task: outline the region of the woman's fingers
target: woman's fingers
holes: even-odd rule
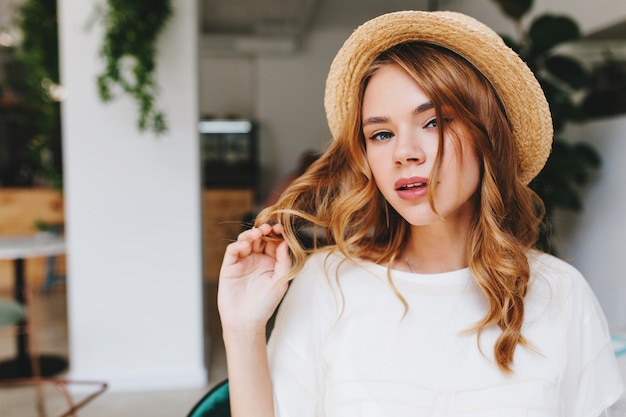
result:
[[[275,254],[276,262],[274,269],[274,277],[281,278],[287,275],[291,266],[291,258],[289,255],[289,251],[287,243],[283,241],[277,246]]]
[[[262,234],[261,229],[250,229],[239,234],[236,241],[228,245],[226,249],[223,261],[223,266],[228,266],[237,263],[240,258],[248,256],[253,252],[253,243],[261,238]]]
[[[254,240],[252,243],[252,251],[256,253],[260,253],[264,252],[265,246],[265,242],[263,238],[265,234],[259,238]]]
[[[267,228],[263,227],[257,227],[250,229],[240,233],[237,238],[237,241],[247,241],[251,242],[256,239],[260,238],[263,234],[264,230],[267,234]]]
[[[228,266],[236,264],[239,260],[241,256],[242,257],[248,256],[251,252],[251,246],[250,242],[246,241],[237,241],[227,245],[222,265],[224,266]]]
[[[223,262],[223,266],[233,265],[243,258],[247,257],[253,253],[265,253],[275,258],[275,248],[278,242],[272,242],[268,243],[264,237],[272,235],[280,236],[283,230],[281,225],[275,225],[263,224],[259,226],[240,233],[236,241],[228,245],[226,249]]]

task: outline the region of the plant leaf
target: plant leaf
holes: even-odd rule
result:
[[[530,10],[533,4],[533,0],[492,0],[498,5],[504,14],[515,20],[518,20],[525,14]]]
[[[554,131],[557,133],[561,131],[566,123],[576,111],[574,106],[568,94],[553,83],[545,79],[540,79],[540,84],[543,90],[549,105],[552,117]]]
[[[591,168],[596,169],[600,168],[601,164],[601,158],[598,152],[590,145],[586,143],[578,143],[573,146],[572,150],[576,152],[581,160],[587,167]]]
[[[167,130],[166,120],[164,116],[153,122],[158,87],[155,78],[156,39],[173,13],[171,0],[144,0],[140,1],[116,0],[106,0],[106,7],[103,12],[102,20],[105,27],[104,42],[99,53],[105,62],[105,69],[98,79],[99,94],[103,101],[112,100],[111,88],[115,84],[136,101],[139,111],[137,126],[140,131],[152,130],[159,134]]]
[[[587,70],[583,67],[581,63],[573,58],[558,54],[549,56],[544,63],[545,67],[551,74],[571,87],[571,88],[578,89],[589,86],[592,80],[591,76]]]
[[[564,42],[574,40],[580,38],[580,30],[577,23],[567,16],[546,14],[538,17],[532,22],[528,33],[531,43],[532,51],[534,55],[539,55]]]

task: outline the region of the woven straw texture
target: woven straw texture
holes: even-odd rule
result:
[[[343,130],[342,124],[348,114],[358,111],[358,87],[365,71],[373,60],[383,51],[397,44],[412,41],[422,41],[442,46],[455,52],[473,64],[493,85],[503,103],[517,141],[519,159],[520,179],[527,184],[537,175],[544,165],[550,153],[553,135],[552,122],[548,104],[542,89],[532,72],[516,53],[508,47],[497,33],[473,18],[459,13],[446,11],[433,12],[417,11],[401,11],[383,15],[369,21],[358,27],[342,46],[332,63],[327,80],[324,103],[329,127],[334,139],[338,138]]]

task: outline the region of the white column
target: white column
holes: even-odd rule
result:
[[[60,45],[62,82],[68,94],[62,108],[68,260],[68,304],[70,348],[70,374],[71,378],[107,380],[113,390],[143,390],[200,386],[206,383],[202,330],[201,229],[201,189],[199,169],[197,74],[197,6],[195,0],[174,0],[175,13],[158,41],[158,83],[161,87],[158,104],[166,113],[170,132],[160,137],[137,131],[136,122],[138,113],[135,103],[125,94],[110,104],[103,104],[97,95],[96,76],[104,66],[98,54],[104,32],[101,24],[87,28],[101,0],[59,0]]]

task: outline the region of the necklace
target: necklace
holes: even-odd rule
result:
[[[411,272],[414,274],[416,273],[415,270],[412,265],[405,251],[404,255],[405,261],[407,264]]]

